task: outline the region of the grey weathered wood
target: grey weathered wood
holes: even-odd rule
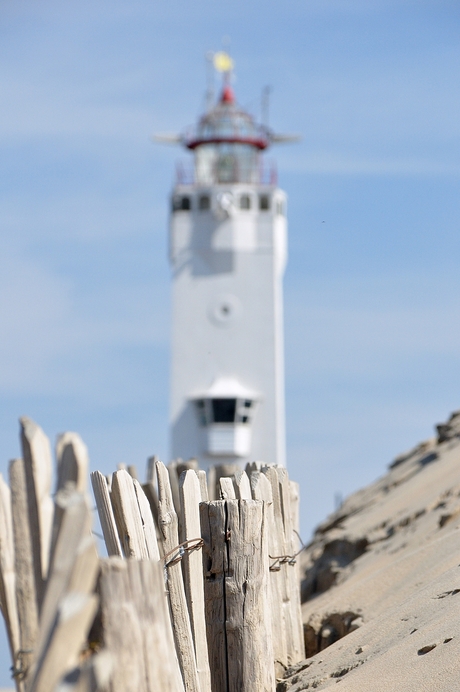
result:
[[[301,609],[300,588],[300,581],[297,567],[296,565],[297,561],[294,556],[297,551],[296,547],[298,542],[292,523],[291,492],[291,488],[287,469],[278,466],[277,471],[279,483],[284,529],[285,547],[285,554],[293,556],[293,559],[287,563],[286,570],[288,582],[289,596],[291,614],[292,636],[293,637],[292,662],[296,663],[304,659],[305,655]]]
[[[235,489],[236,499],[252,499],[251,490],[250,484],[248,476],[245,471],[239,470],[234,474],[233,478],[233,482]]]
[[[204,542],[203,551],[203,561],[205,604],[205,610],[207,629],[208,652],[212,687],[213,692],[228,692],[228,675],[226,633],[225,586],[226,571],[228,566],[226,534],[226,505],[225,500],[200,503],[200,514],[201,534]]]
[[[142,488],[146,496],[149,503],[151,512],[153,516],[154,522],[157,532],[157,538],[158,536],[158,497],[156,488],[153,482],[147,481],[146,483],[142,484]]]
[[[183,557],[183,573],[189,614],[195,649],[196,664],[199,677],[201,692],[211,692],[211,683],[206,636],[202,555],[201,549],[186,552]],[[194,470],[188,470],[181,475],[179,484],[182,519],[182,541],[189,541],[201,537],[200,514],[199,507],[201,500],[201,493],[200,482]]]
[[[137,499],[144,530],[144,536],[149,558],[152,560],[158,561],[160,558],[155,526],[149,502],[139,482],[135,479],[133,479],[133,484]]]
[[[22,459],[15,459],[10,462],[9,469],[13,530],[15,549],[14,555],[15,563],[17,608],[19,626],[21,654],[17,654],[13,665],[17,672],[23,671],[22,677],[26,677],[33,660],[33,655],[38,635],[38,612],[37,591],[35,579],[36,575],[33,558],[29,521],[24,463]],[[41,583],[41,573],[38,577]]]
[[[21,439],[26,480],[28,513],[38,600],[39,605],[42,597],[44,581],[47,577],[50,549],[52,523],[54,506],[50,494],[51,488],[52,466],[50,443],[43,431],[35,422],[28,418],[24,417],[20,419]]]
[[[166,466],[168,473],[172,496],[175,510],[179,517],[180,509],[179,484],[179,479],[177,471],[178,461],[172,461]],[[182,463],[182,460],[179,460],[179,463]]]
[[[111,499],[118,532],[125,556],[140,559],[148,559],[149,556],[145,539],[141,515],[132,479],[126,470],[119,470],[113,474]]]
[[[89,593],[94,589],[98,566],[98,558],[94,540],[91,535],[91,526],[92,520],[84,494],[75,491],[71,493],[60,491],[56,496],[56,503],[62,511],[62,518],[54,552],[49,571],[39,622],[40,632],[36,649],[41,652],[46,647],[50,632],[54,622],[60,601],[68,591],[75,590],[85,593]],[[85,548],[82,556],[86,558],[86,550],[90,550],[90,560],[85,559],[85,570],[79,569],[77,564],[81,554],[79,548],[83,541]],[[84,540],[88,539],[88,549]],[[69,585],[73,579],[73,588]]]
[[[114,656],[108,650],[102,650],[78,667],[69,672],[57,685],[54,692],[100,692],[104,691],[108,688],[115,666]]]
[[[55,620],[47,642],[47,646],[41,651],[36,663],[35,672],[31,681],[27,686],[27,692],[51,692],[65,673],[76,665],[79,654],[86,640],[97,609],[98,601],[97,596],[73,592],[67,594],[61,599]]]
[[[123,556],[122,548],[118,532],[108,489],[106,477],[99,471],[91,472],[91,479],[93,490],[101,526],[107,550],[108,556]]]
[[[180,562],[168,562],[173,556],[166,558],[167,582],[171,615],[177,655],[179,662],[186,692],[198,692],[200,688],[198,673],[196,667],[195,654],[189,617]],[[163,542],[164,556],[176,549],[179,543],[178,520],[174,505],[169,478],[168,470],[161,461],[157,461],[156,465],[158,484],[159,508],[159,527]]]
[[[89,461],[87,448],[79,435],[73,432],[65,432],[57,437],[56,446],[57,472],[57,491],[65,487],[66,483],[71,482],[75,484],[75,489],[79,492],[86,493],[87,489],[87,481],[89,465]]]
[[[211,466],[208,470],[207,475],[208,497],[210,501],[220,498],[220,485],[217,479],[216,474],[216,466]]]
[[[158,458],[155,454],[147,459],[146,478],[146,483],[156,483],[156,472],[155,465]]]
[[[206,473],[203,469],[197,469],[196,473],[199,480],[201,493],[201,501],[209,501],[208,489]]]
[[[138,480],[138,474],[137,469],[135,465],[128,465],[127,470],[130,476],[134,479]]]
[[[252,500],[224,500],[200,504],[202,532],[206,547],[204,563],[205,567],[205,590],[211,675],[213,692],[273,692],[275,688],[271,626],[267,605],[269,596],[268,581],[268,559],[266,541],[265,507],[263,502]]]
[[[291,599],[292,591],[289,570],[293,568],[286,562],[279,559],[271,559],[272,568],[279,569],[279,578],[277,582],[281,593],[282,610],[284,623],[283,624],[285,636],[286,659],[280,663],[287,666],[297,661],[296,633],[294,631],[296,627],[293,617]],[[262,472],[270,482],[272,491],[274,522],[274,531],[271,537],[269,554],[274,558],[291,555],[290,546],[286,545],[285,530],[283,519],[282,500],[280,493],[280,487],[278,474],[276,466],[267,466],[262,468]]]
[[[236,499],[235,487],[231,478],[226,477],[222,477],[219,479],[220,489],[220,499]]]
[[[162,563],[150,561],[121,560],[119,557],[101,561],[100,585],[102,618],[104,622],[104,640],[107,651],[112,654],[114,669],[106,692],[179,692],[183,692],[183,684],[175,652],[172,632],[164,586]]]
[[[298,556],[292,569],[294,573],[291,579],[292,588],[291,599],[293,606],[293,618],[296,623],[297,642],[299,653],[299,661],[305,657],[305,646],[301,606],[301,592],[300,587],[301,583],[300,564]],[[300,488],[297,482],[289,480],[288,482],[290,494],[291,522],[291,549],[292,555],[296,555],[300,549],[299,524],[299,516]]]
[[[266,465],[262,462],[260,461],[251,461],[253,462],[248,462],[246,465],[245,470],[249,478],[250,478],[252,472],[256,471],[260,471],[263,466]]]
[[[16,600],[16,585],[14,539],[11,506],[11,495],[9,487],[0,473],[0,604],[5,621],[12,661],[20,647],[19,625]]]
[[[220,499],[220,492],[221,488],[220,483],[220,478],[225,477],[232,478],[235,473],[240,469],[239,464],[235,463],[227,463],[223,464],[219,464],[211,467],[208,472],[208,478],[209,498],[211,499]]]
[[[272,488],[267,476],[258,471],[252,471],[250,480],[253,499],[265,502],[265,517],[267,528],[269,564],[273,566],[270,572],[269,580],[271,596],[270,614],[272,623],[272,637],[276,677],[282,677],[289,662],[287,654],[286,635],[286,624],[283,609],[283,594],[284,574],[276,560],[269,557],[281,555],[282,548],[275,523]]]

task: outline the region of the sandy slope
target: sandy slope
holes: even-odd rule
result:
[[[454,692],[460,688],[460,414],[454,414],[449,423],[439,427],[438,436],[397,459],[386,475],[375,483],[349,497],[338,511],[319,527],[312,543],[302,554],[304,604],[303,609],[307,650],[310,658],[289,672],[289,677],[279,685],[280,692],[313,689],[322,690],[339,684],[342,692],[442,691]]]

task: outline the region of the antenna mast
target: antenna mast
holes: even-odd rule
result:
[[[264,127],[267,131],[269,127],[269,115],[270,93],[273,87],[267,85],[262,89],[261,104],[261,123]]]
[[[206,110],[209,111],[212,107],[214,103],[215,94],[214,81],[214,54],[212,51],[208,51],[205,56],[206,60],[206,81],[207,85],[206,94]]]

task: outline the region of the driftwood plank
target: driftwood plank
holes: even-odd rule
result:
[[[264,503],[252,500],[225,500],[201,504],[202,532],[207,548],[205,556],[205,589],[212,684],[213,692],[273,692],[275,688],[268,581],[268,559],[266,525],[264,518]]]
[[[50,443],[43,431],[35,422],[28,418],[24,417],[20,419],[21,436],[27,493],[27,501],[33,560],[38,600],[39,605],[42,598],[44,581],[47,576],[50,551],[51,533],[54,507],[50,494],[51,488],[52,466]]]
[[[147,548],[149,558],[158,562],[160,558],[155,526],[149,502],[139,482],[135,479],[133,479],[133,484],[137,499],[144,530],[144,536]]]
[[[155,454],[147,459],[146,478],[146,483],[156,483],[156,470],[155,465],[158,458]]]
[[[236,499],[242,499],[247,500],[252,499],[251,490],[250,484],[248,476],[245,471],[239,470],[234,474],[233,478],[233,482],[235,489]]]
[[[16,596],[15,554],[14,547],[13,524],[11,506],[11,494],[9,488],[0,473],[0,598],[2,611],[5,621],[12,660],[14,665],[16,652],[20,649],[19,623],[17,609]]]
[[[196,473],[199,480],[201,493],[201,501],[205,502],[209,501],[207,480],[206,473],[203,469],[197,469]]]
[[[162,563],[150,561],[122,560],[118,557],[102,561],[100,585],[102,615],[104,623],[104,638],[106,649],[112,656],[114,667],[110,683],[103,691],[114,692],[183,692],[183,684],[175,652],[170,620],[164,586]]]
[[[171,491],[172,496],[175,510],[179,515],[180,509],[179,484],[179,480],[177,471],[178,461],[172,461],[166,467],[168,472]],[[181,460],[178,462],[181,463]]]
[[[106,477],[99,471],[91,472],[91,481],[101,526],[107,550],[108,556],[118,556],[122,558],[123,554],[112,506]]]
[[[269,580],[271,596],[271,613],[273,649],[275,665],[275,672],[277,677],[282,677],[289,663],[286,645],[286,624],[283,609],[283,590],[284,576],[278,561],[269,557],[281,555],[282,549],[275,523],[272,490],[270,482],[266,476],[258,471],[252,471],[250,479],[253,499],[265,502],[265,518],[267,526],[268,550],[270,569],[270,576]]]
[[[293,517],[293,513],[291,505],[291,498],[292,492],[287,469],[278,466],[277,471],[279,483],[284,529],[285,539],[285,554],[293,556],[286,566],[286,570],[288,582],[292,630],[293,641],[292,658],[292,662],[296,663],[304,659],[305,655],[301,609],[300,584],[296,558],[298,539],[294,531],[292,521]]]
[[[36,663],[36,671],[30,685],[27,686],[27,692],[51,692],[67,671],[74,668],[77,663],[79,654],[86,640],[97,609],[98,601],[96,595],[89,595],[76,592],[71,592],[62,599],[59,606],[54,624],[46,645]]]
[[[89,465],[89,461],[87,448],[79,435],[73,432],[66,432],[57,436],[56,447],[57,471],[57,491],[65,487],[66,483],[70,482],[75,484],[75,488],[78,492],[85,493],[87,490],[87,481]]]
[[[84,495],[75,491],[71,493],[60,490],[56,496],[56,504],[62,512],[62,518],[47,582],[39,622],[40,633],[36,650],[41,651],[45,647],[61,600],[66,592],[72,590],[88,593],[93,590],[97,574],[98,564],[98,558],[94,540],[91,535],[91,516]],[[92,565],[85,564],[86,574],[78,569],[79,547],[85,539],[89,539],[89,549],[93,553]],[[77,575],[84,580],[82,584],[77,584]],[[69,586],[72,579],[74,580],[73,589]]]
[[[148,552],[144,534],[143,525],[135,490],[134,489],[133,480],[126,470],[119,470],[113,474],[111,499],[118,532],[125,556],[140,559],[148,559]]]
[[[204,596],[202,557],[201,549],[185,552],[182,561],[186,595],[195,649],[196,663],[200,684],[201,692],[211,692],[211,682],[207,647]],[[201,493],[200,482],[195,471],[189,470],[181,475],[179,484],[182,518],[182,541],[191,541],[201,537],[200,516],[199,507],[201,500]]]
[[[178,557],[173,554],[165,558],[167,574],[170,608],[177,654],[186,692],[198,692],[200,687],[196,664],[194,647],[182,575],[181,563],[173,558]],[[160,460],[156,465],[158,484],[159,508],[159,527],[163,542],[164,556],[174,552],[179,543],[178,536],[178,519],[175,509],[169,479],[168,470]]]
[[[222,477],[219,479],[220,489],[220,499],[236,499],[235,487],[231,478],[226,477]]]
[[[11,512],[11,492],[0,473],[0,596],[2,613],[5,620],[12,657],[19,648],[19,628],[18,613],[16,603],[16,578],[14,560],[13,518]]]
[[[38,632],[38,613],[37,590],[35,581],[36,573],[34,566],[28,512],[26,482],[24,464],[23,459],[15,459],[10,462],[9,473],[15,554],[16,594],[20,636],[20,654],[16,653],[16,658],[13,664],[17,680],[25,679],[32,663]]]
[[[114,668],[114,657],[108,650],[102,650],[80,666],[74,669],[67,674],[57,686],[53,692],[100,692],[104,691],[108,688]]]
[[[211,673],[212,692],[228,692],[228,676],[226,634],[225,590],[225,579],[228,565],[227,554],[226,529],[226,509],[225,500],[200,503],[200,512],[201,534],[204,542],[203,549],[203,561],[205,605],[209,662]]]
[[[279,480],[276,466],[267,466],[262,468],[262,473],[266,476],[270,483],[272,491],[274,520],[275,530],[270,541],[270,555],[274,558],[271,562],[272,570],[279,568],[279,576],[278,585],[281,591],[281,597],[284,625],[286,653],[286,660],[281,662],[285,665],[292,665],[297,659],[297,651],[295,641],[296,636],[294,630],[296,626],[292,619],[291,590],[291,583],[288,571],[292,566],[283,558],[292,554],[286,543]]]

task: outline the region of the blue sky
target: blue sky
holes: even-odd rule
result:
[[[303,536],[334,507],[334,493],[348,493],[382,474],[394,455],[433,434],[433,426],[460,405],[459,138],[460,5],[448,0],[265,0],[207,1],[82,0],[72,3],[3,0],[0,9],[0,328],[0,465],[5,474],[9,459],[19,454],[17,417],[26,414],[37,420],[51,437],[66,429],[79,431],[89,448],[92,467],[108,472],[119,462],[135,463],[143,470],[146,457],[154,452],[167,459],[169,272],[167,261],[167,197],[173,181],[175,161],[187,154],[149,141],[154,132],[179,131],[196,120],[204,103],[206,51],[219,50],[226,35],[236,64],[235,87],[239,101],[258,115],[262,86],[272,86],[270,122],[277,131],[302,133],[302,143],[272,149],[268,156],[277,159],[280,183],[289,195],[290,258],[285,283],[285,316],[288,461],[291,475],[301,483]]]

